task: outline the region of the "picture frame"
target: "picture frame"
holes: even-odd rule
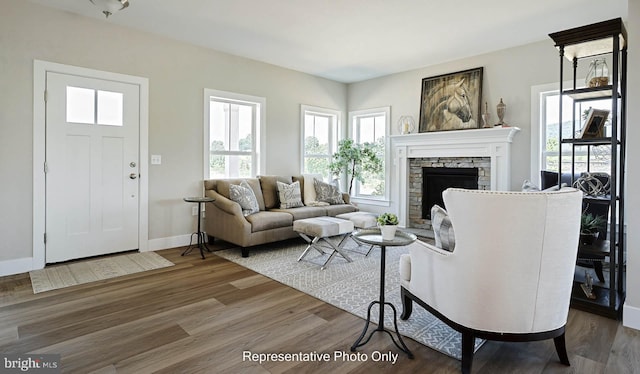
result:
[[[462,71],[425,78],[422,81],[419,132],[427,132],[480,128],[482,93],[483,67],[479,67]]]
[[[590,108],[588,113],[583,127],[580,133],[579,138],[583,139],[594,138],[605,138],[605,133],[604,128],[610,112],[609,110],[599,109]]]

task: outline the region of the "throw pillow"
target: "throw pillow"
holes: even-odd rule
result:
[[[332,205],[341,204],[345,204],[341,193],[337,187],[333,185],[326,183],[320,181],[314,178],[314,185],[316,193],[316,197],[317,201],[326,202]]]
[[[305,206],[304,205],[301,199],[300,183],[298,181],[288,184],[277,181],[277,188],[279,196],[280,204],[280,209],[286,209]]]
[[[437,205],[434,205],[431,210],[431,222],[434,233],[436,247],[453,252],[455,245],[455,235],[449,216],[445,209]]]
[[[259,206],[255,194],[250,186],[247,181],[243,180],[239,185],[230,185],[229,187],[230,199],[240,204],[244,217],[256,213],[259,211]]]
[[[322,174],[303,174],[304,181],[303,196],[303,201],[305,205],[309,206],[313,206],[317,201],[317,197],[315,189],[314,180],[322,180]]]

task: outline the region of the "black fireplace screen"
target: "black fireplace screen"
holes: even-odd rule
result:
[[[478,189],[478,168],[459,168],[437,167],[422,167],[422,219],[431,219],[430,213],[433,205],[437,204],[442,207],[445,207],[442,197],[442,192],[448,188],[453,188]]]

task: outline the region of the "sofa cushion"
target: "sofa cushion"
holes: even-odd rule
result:
[[[216,187],[217,185],[217,192],[223,196],[230,199],[230,184],[239,185],[243,180],[247,182],[253,191],[257,201],[260,210],[265,210],[265,204],[261,187],[260,181],[256,178],[248,178],[244,179],[223,179],[217,180]]]
[[[247,221],[251,222],[251,231],[256,232],[279,228],[293,226],[293,217],[290,213],[271,211],[261,211],[246,217]]]
[[[300,185],[298,181],[288,184],[277,181],[276,184],[277,184],[278,194],[280,202],[280,209],[286,209],[300,207],[304,206],[301,196]]]
[[[302,207],[287,209],[274,209],[270,211],[284,212],[292,215],[295,222],[295,220],[325,216],[326,216],[326,210],[320,207],[308,207],[304,206]]]
[[[434,233],[435,243],[436,247],[453,252],[455,245],[455,234],[448,214],[445,209],[437,205],[434,205],[431,210],[431,222]]]
[[[240,204],[244,216],[247,216],[259,212],[259,206],[254,193],[252,189],[245,179],[238,185],[231,184],[229,187],[230,189],[230,199]]]
[[[265,209],[269,209],[278,208],[280,204],[276,182],[279,181],[288,184],[292,183],[291,177],[275,176],[261,176],[258,178],[261,186]]]
[[[303,194],[303,203],[308,206],[313,206],[317,201],[317,199],[315,187],[314,180],[322,180],[323,179],[321,174],[304,174],[302,177],[302,182],[301,182]]]
[[[345,204],[341,193],[336,186],[314,179],[314,184],[316,193],[316,197],[318,201],[326,202],[330,204]]]
[[[350,204],[341,204],[337,205],[333,205],[322,207],[326,212],[326,215],[329,216],[334,217],[340,214],[358,211],[358,209],[354,206]]]

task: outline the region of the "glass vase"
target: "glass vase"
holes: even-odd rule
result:
[[[590,88],[597,87],[605,86],[609,84],[609,70],[606,62],[604,58],[598,58],[591,61],[587,75],[585,81],[585,85]]]

